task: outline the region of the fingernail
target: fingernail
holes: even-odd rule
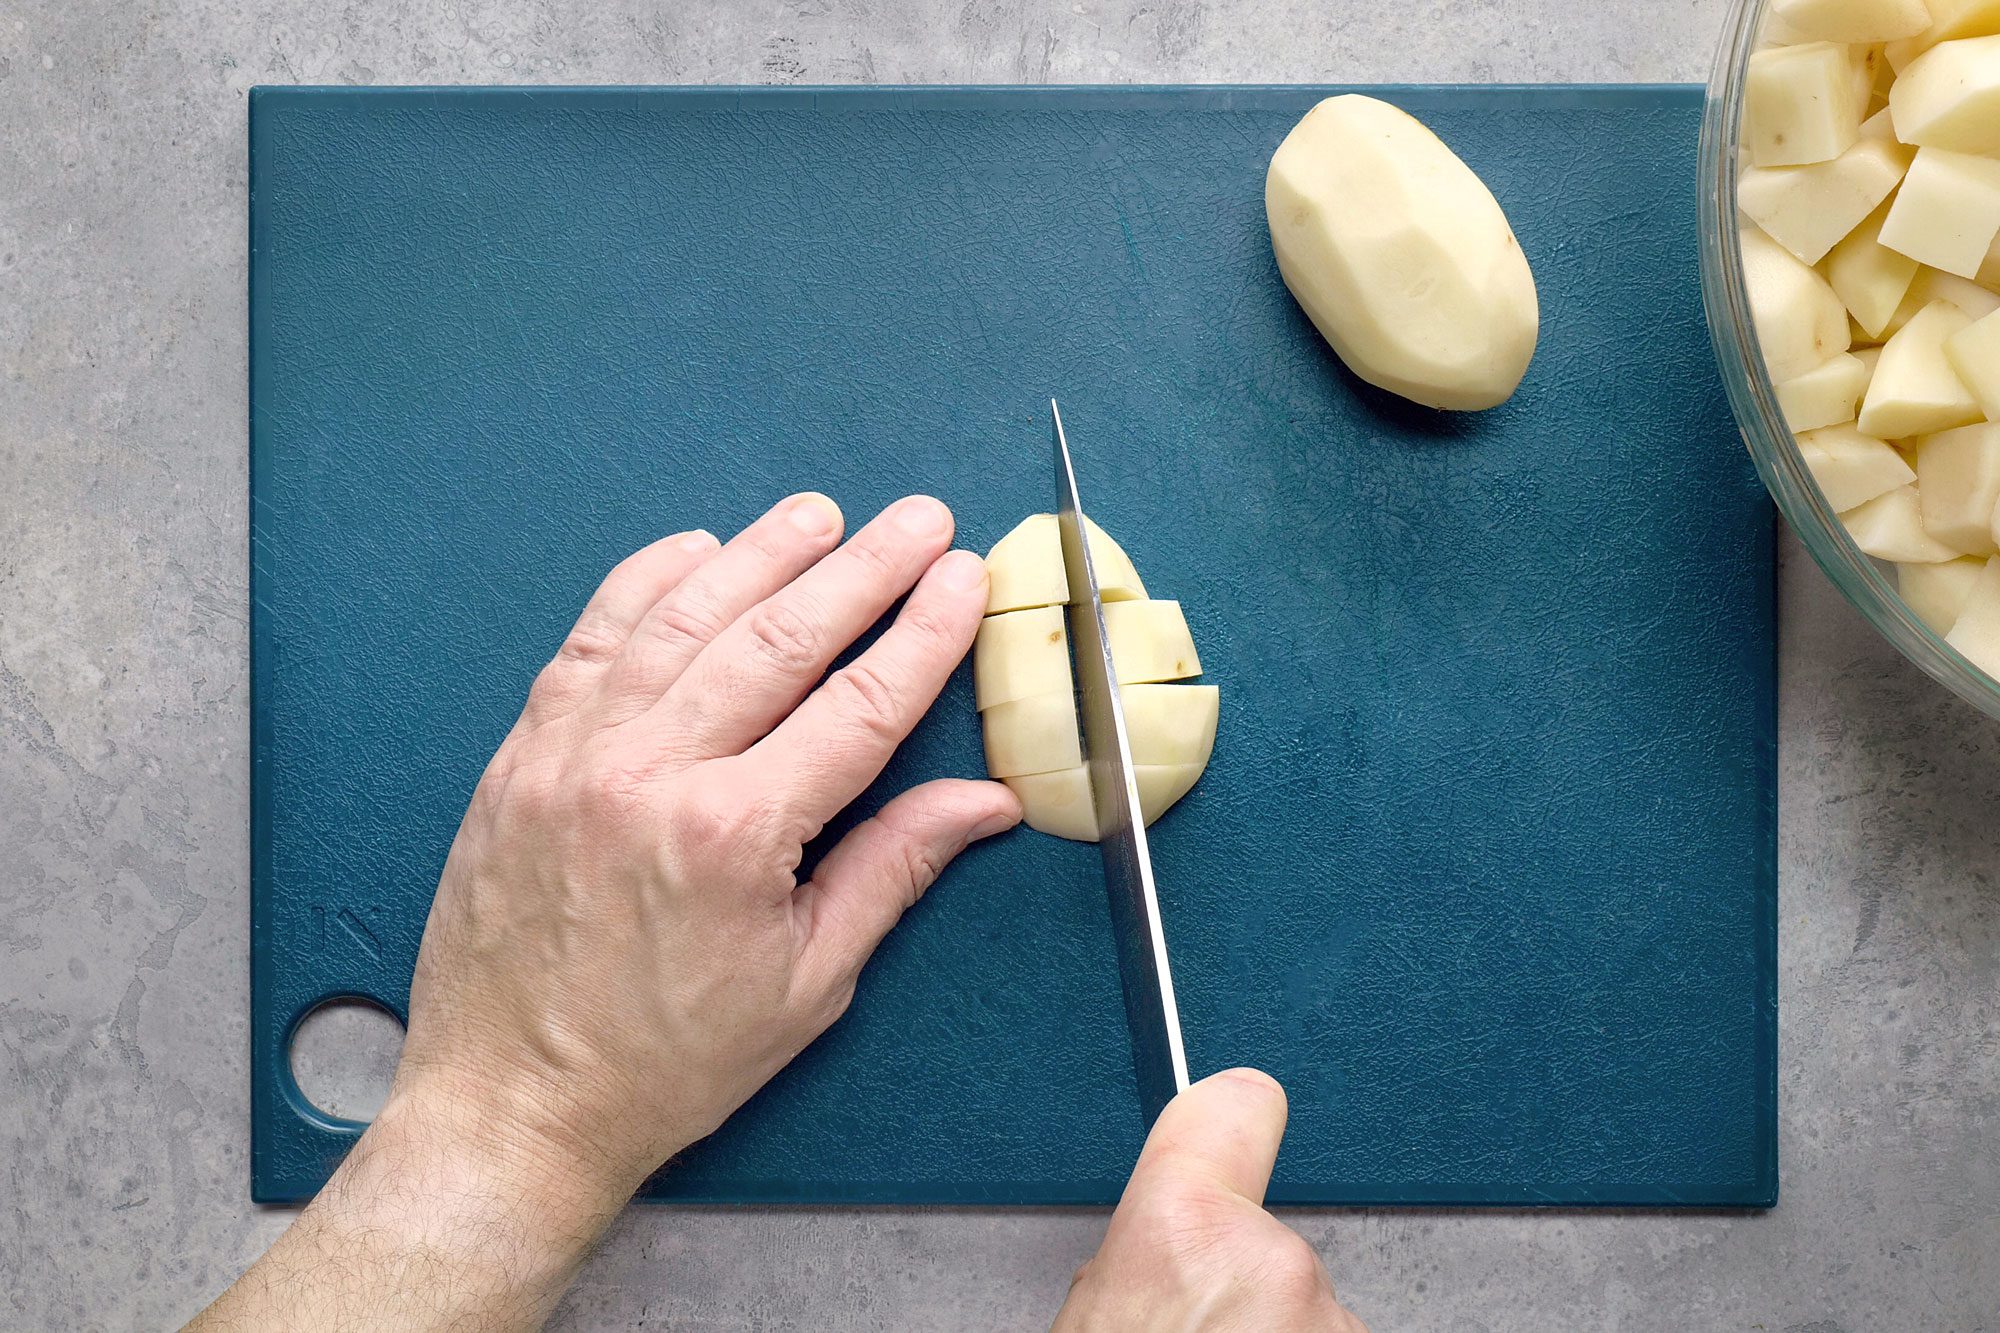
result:
[[[795,528],[807,536],[818,537],[824,536],[836,530],[840,520],[840,511],[831,499],[818,493],[805,493],[792,499],[788,517]]]
[[[914,496],[901,501],[895,506],[892,517],[896,525],[907,534],[918,537],[930,537],[946,530],[949,523],[949,515],[944,505],[935,499],[925,496]]]
[[[971,836],[971,841],[977,841],[1003,833],[1014,827],[1019,821],[1019,816],[1011,814],[1002,814],[989,817],[974,827]]]
[[[960,550],[951,552],[942,558],[937,564],[937,575],[943,587],[954,591],[970,591],[983,585],[987,577],[984,561],[973,552]]]
[[[696,529],[679,535],[676,539],[676,545],[689,552],[701,552],[717,545],[717,539],[710,533],[705,530]]]

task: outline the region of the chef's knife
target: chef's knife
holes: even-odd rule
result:
[[[1111,657],[1098,579],[1083,525],[1083,510],[1059,409],[1052,399],[1060,540],[1069,593],[1067,619],[1086,762],[1099,828],[1101,849],[1142,1112],[1148,1127],[1171,1098],[1190,1084],[1159,904],[1114,664]]]

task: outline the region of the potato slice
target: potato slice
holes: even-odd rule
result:
[[[2000,237],[1997,237],[1994,243],[1974,280],[1978,286],[2000,294]]]
[[[973,648],[976,709],[983,711],[998,704],[1042,694],[1073,692],[1074,688],[1066,636],[1065,607],[1047,606],[988,616],[982,623]]]
[[[1202,668],[1181,607],[1177,601],[1130,601],[1104,605],[1105,626],[1120,685],[1172,681],[1200,675]]]
[[[1797,437],[1800,451],[1827,501],[1838,512],[1849,511],[1879,496],[1916,481],[1916,474],[1894,447],[1882,440],[1864,435],[1849,425],[1839,425],[1805,432]]]
[[[1897,566],[1899,594],[1919,619],[1941,636],[1949,634],[1966,603],[1987,561],[1981,558],[1963,557],[1954,560],[1933,564],[1902,564]]]
[[[1970,317],[1952,303],[1939,301],[1924,309],[1885,345],[1865,397],[1858,421],[1861,432],[1882,439],[1898,439],[1948,430],[1984,419],[1978,403],[1945,357],[1945,341],[1972,322]]]
[[[1855,421],[1859,403],[1869,383],[1870,371],[1863,361],[1850,353],[1842,353],[1805,375],[1776,386],[1777,397],[1790,428],[1796,433]]]
[[[1811,371],[1850,346],[1847,311],[1824,277],[1754,227],[1745,227],[1741,239],[1745,281],[1759,343],[1774,382],[1781,383]]]
[[[2000,422],[2000,311],[1996,311],[1956,332],[1946,339],[1944,350],[1947,360],[1977,401],[1989,421]]]
[[[1739,205],[1766,233],[1807,264],[1816,264],[1888,199],[1910,166],[1916,151],[1897,141],[1887,110],[1866,121],[1857,142],[1837,158],[1827,162],[1797,167],[1749,167],[1742,172],[1739,184]]]
[[[1925,0],[1774,0],[1773,14],[1801,39],[1851,43],[1877,43],[1917,36],[1930,29],[1932,18]]]
[[[992,615],[983,621],[974,645],[975,701],[978,711],[1037,695],[1071,692],[1073,687],[1064,607],[1051,606]],[[1179,602],[1172,601],[1131,601],[1104,604],[1106,628],[1120,684],[1165,682],[1200,675],[1201,666]]]
[[[1917,443],[1916,469],[1921,515],[1926,533],[1963,555],[1987,556],[1996,552],[1992,520],[1996,504],[2000,502],[2000,424],[1985,423],[1926,436]]]
[[[1087,768],[1078,767],[1065,770],[1003,779],[1022,801],[1025,824],[1041,832],[1074,841],[1095,842],[1100,837]],[[1202,765],[1178,766],[1135,766],[1134,774],[1139,792],[1142,821],[1150,825],[1182,798],[1202,775]]]
[[[1052,514],[1037,514],[1023,521],[997,542],[985,558],[990,581],[987,615],[1037,607],[1068,604],[1069,596],[1057,517]],[[1110,601],[1145,598],[1145,590],[1129,556],[1087,515],[1084,519],[1103,600]]]
[[[1847,150],[1857,139],[1866,105],[1866,88],[1858,87],[1849,47],[1836,43],[1814,42],[1759,50],[1750,56],[1742,113],[1743,133],[1753,164],[1763,167],[1802,165],[1833,160]]]
[[[1939,563],[1958,558],[1962,553],[1930,536],[1923,528],[1917,485],[1911,484],[1888,492],[1840,515],[1841,521],[1858,547],[1867,554],[1898,563]]]
[[[1210,685],[1142,684],[1119,687],[1135,766],[1205,766],[1212,753],[1219,715],[1219,688]],[[1071,768],[1084,763],[1076,701],[1071,693],[1034,696],[994,706],[981,714],[988,776],[1001,779]]]
[[[2000,560],[1989,560],[1981,571],[1956,620],[1946,637],[1947,643],[1988,674],[2000,676]]]
[[[1881,243],[1926,265],[1969,280],[1978,274],[2000,231],[2000,161],[1935,147],[1920,148],[1905,177],[1880,232]]]
[[[1494,407],[1514,394],[1531,363],[1539,333],[1539,309],[1533,274],[1502,209],[1484,183],[1423,124],[1394,106],[1366,96],[1347,95],[1321,101],[1291,130],[1271,160],[1266,181],[1267,220],[1280,275],[1309,318],[1345,364],[1366,382],[1435,409],[1467,411]]]
[[[1827,254],[1823,268],[1827,279],[1867,339],[1881,339],[1920,269],[1917,262],[1879,243],[1880,228],[1893,202],[1886,200]]]
[[[1890,103],[1897,137],[1909,144],[2000,157],[2000,35],[1942,42],[1907,66],[1891,88]]]

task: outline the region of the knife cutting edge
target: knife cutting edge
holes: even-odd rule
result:
[[[1058,405],[1051,399],[1060,540],[1070,596],[1066,613],[1086,762],[1099,827],[1101,851],[1142,1112],[1147,1126],[1190,1081],[1156,886],[1137,789],[1129,739],[1108,640],[1099,585],[1082,521],[1084,514]]]

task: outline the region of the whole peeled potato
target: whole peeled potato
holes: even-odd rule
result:
[[[1345,364],[1367,382],[1427,406],[1465,412],[1493,407],[1513,396],[1533,357],[1539,333],[1539,307],[1533,274],[1501,207],[1482,181],[1424,125],[1397,107],[1366,96],[1345,95],[1320,102],[1292,129],[1271,160],[1266,183],[1267,215],[1278,266],[1288,288]]]

